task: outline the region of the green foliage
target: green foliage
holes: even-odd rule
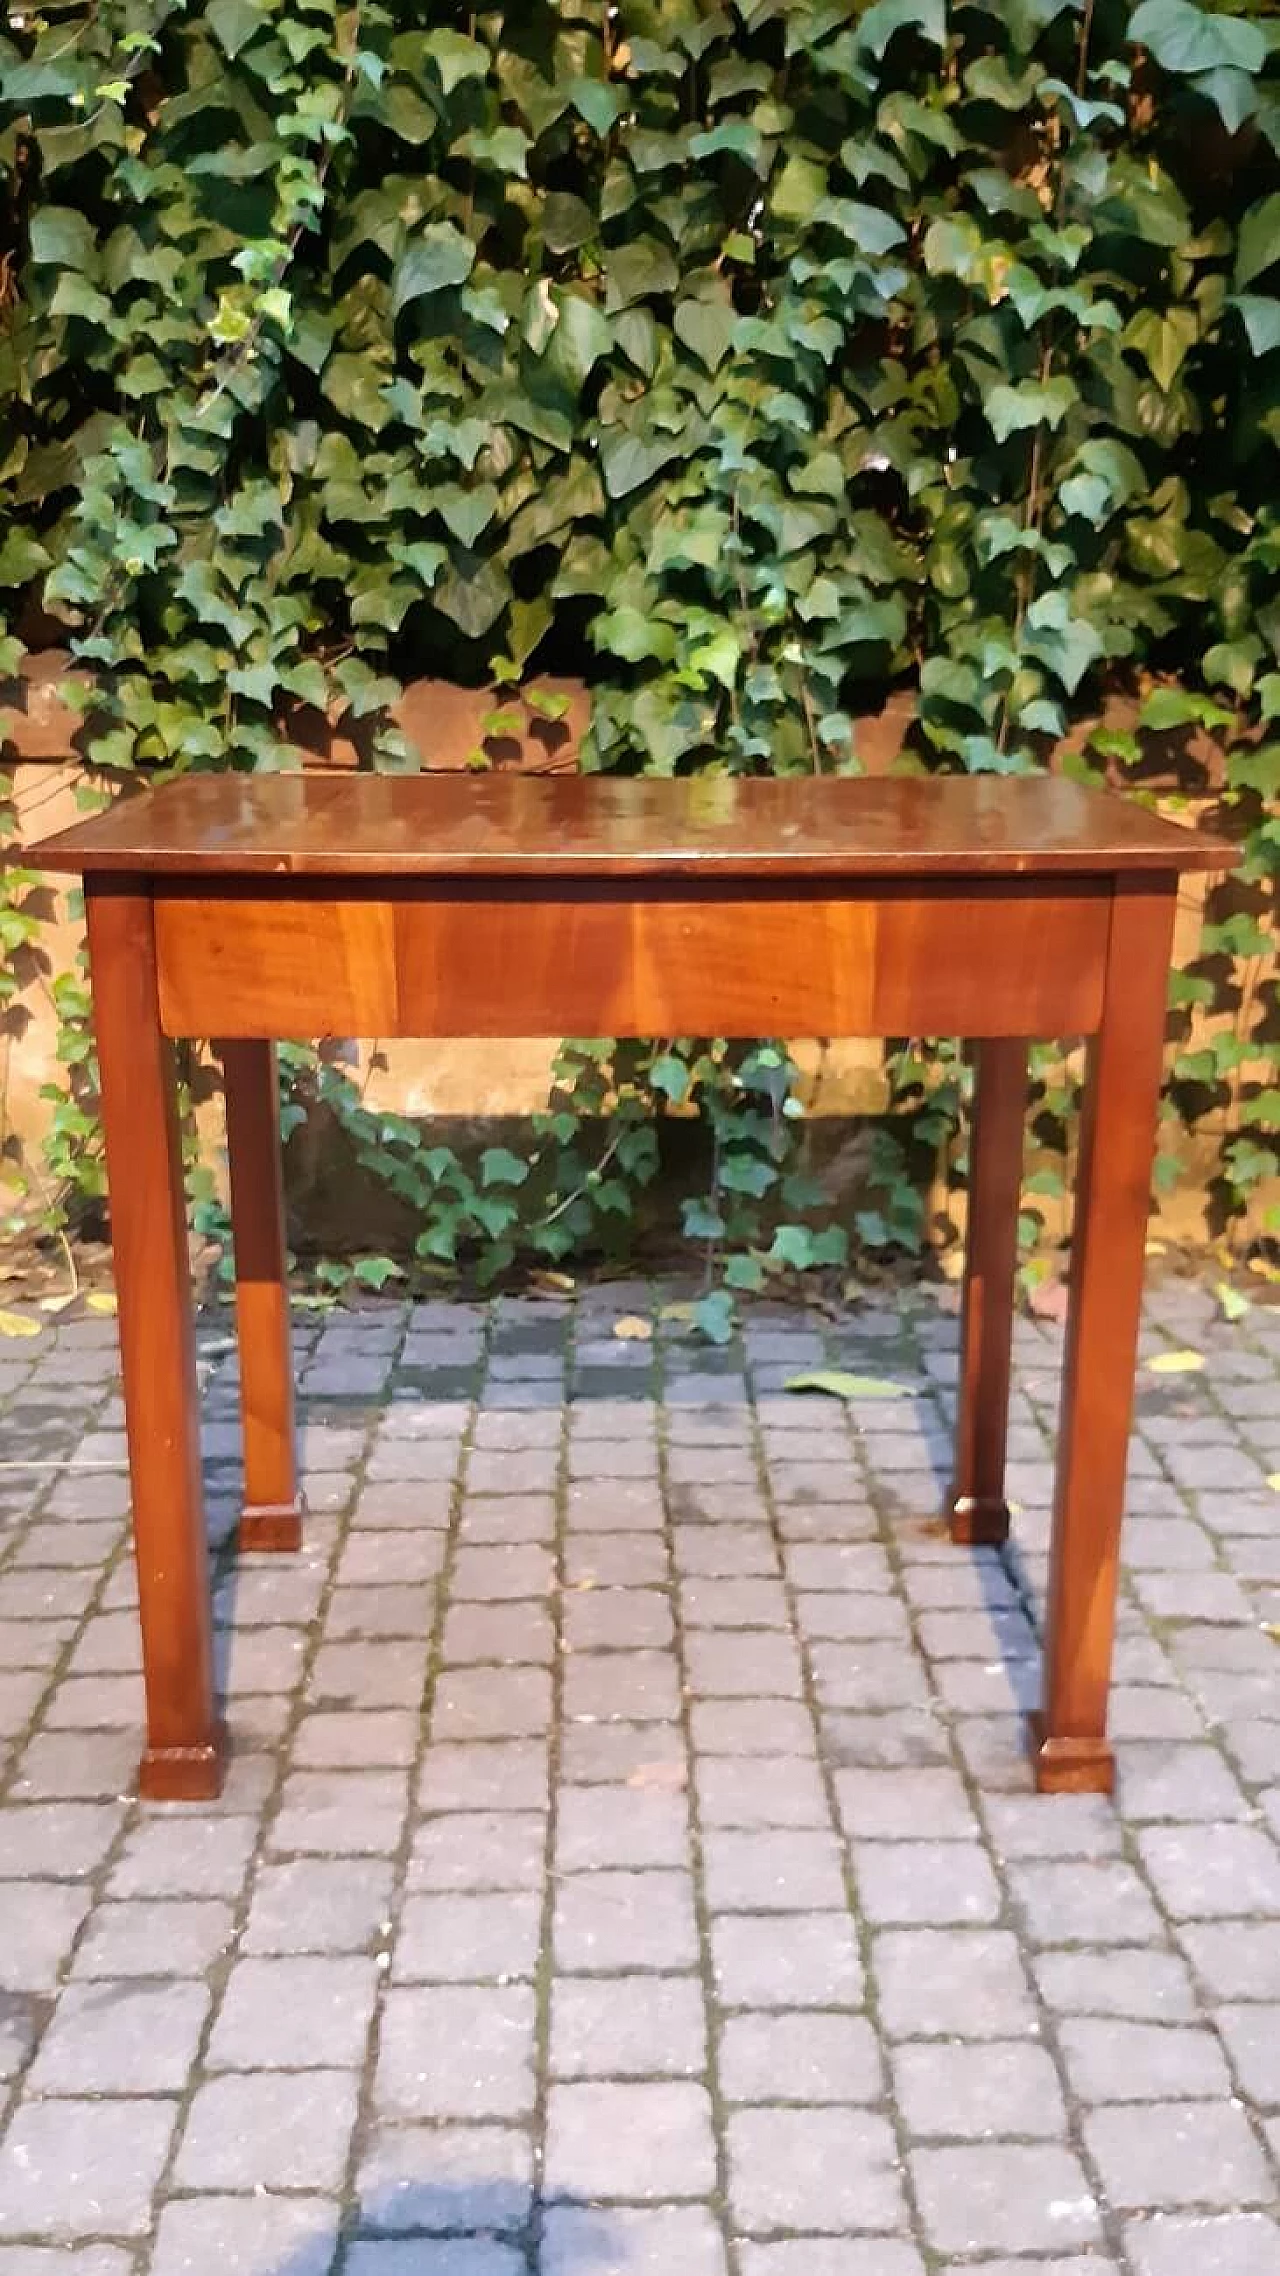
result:
[[[359,730],[377,766],[415,764],[388,708],[404,677],[430,670],[511,691],[536,669],[588,669],[595,697],[587,766],[635,772],[856,769],[861,720],[897,688],[920,691],[910,764],[999,772],[1026,770],[1111,687],[1177,678],[1228,743],[1226,802],[1248,851],[1221,922],[1256,915],[1278,860],[1277,749],[1254,730],[1280,710],[1278,21],[1272,8],[1032,0],[944,9],[939,0],[538,1],[466,15],[371,0],[72,2],[0,34],[0,589],[13,635],[47,639],[54,618],[94,675],[91,750],[97,768],[293,765],[307,713],[323,708]],[[651,1054],[597,1185],[568,1128],[609,1086],[591,1056],[534,1165],[501,1160],[477,1184],[400,1134],[371,1149],[420,1204],[428,1259],[479,1243],[498,1270],[521,1245],[567,1256],[635,1191],[654,1099],[705,1113],[716,1149],[716,1189],[688,1230],[733,1252],[739,1286],[782,1266],[835,1259],[840,1231],[805,1224],[788,1203],[784,1067],[695,1047]],[[1238,1051],[1176,1074],[1173,1106],[1221,1116],[1224,1207],[1242,1207],[1269,1152],[1259,949],[1210,933],[1203,970],[1231,969]],[[858,1234],[876,1248],[924,1238],[900,1158]],[[947,1132],[960,1093],[946,1059],[903,1094]],[[1102,756],[1113,774],[1143,756],[1144,733]],[[5,925],[26,923],[23,885],[8,889]]]

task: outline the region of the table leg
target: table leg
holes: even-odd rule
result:
[[[240,1040],[222,1043],[229,1156],[244,1459],[244,1497],[238,1537],[242,1550],[295,1550],[300,1546],[303,1509],[296,1469],[293,1373],[289,1318],[275,1046],[268,1041]]]
[[[969,1208],[961,1323],[961,1353],[954,1471],[948,1506],[952,1539],[965,1544],[999,1544],[1007,1538],[1010,1518],[1004,1488],[1018,1220],[1028,1089],[1028,1046],[1022,1040],[990,1039],[978,1045],[974,1115],[970,1149]]]
[[[1106,1729],[1127,1453],[1131,1423],[1153,1149],[1162,1076],[1167,982],[1175,899],[1172,880],[1120,880],[1114,897],[1102,1024],[1090,1042],[1078,1172],[1046,1630],[1043,1708],[1032,1720],[1036,1781],[1041,1791],[1111,1791],[1115,1762]]]
[[[148,894],[90,883],[86,903],[110,1200],[146,1695],[147,1743],[139,1774],[142,1795],[158,1800],[204,1800],[219,1793],[223,1772],[223,1737],[214,1698],[210,1587],[202,1498],[192,1301],[172,1047],[160,1029],[152,904]]]

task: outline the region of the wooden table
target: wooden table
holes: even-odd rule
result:
[[[1018,1198],[1030,1038],[1089,1036],[1040,1714],[1034,1720],[1035,1775],[1041,1789],[1108,1790],[1114,1776],[1106,1724],[1120,1528],[1177,875],[1231,865],[1230,847],[1183,831],[1134,804],[1057,779],[658,780],[192,776],[133,798],[29,850],[29,864],[84,874],[118,1293],[147,1706],[142,1793],[172,1800],[218,1793],[225,1750],[214,1690],[187,1241],[170,1038],[219,1038],[225,1068],[245,1462],[243,1546],[288,1551],[300,1540],[273,1038],[337,1034],[396,1037],[957,1035],[976,1040],[978,1074],[951,1523],[957,1542],[999,1543],[1009,1529],[1004,1474]]]

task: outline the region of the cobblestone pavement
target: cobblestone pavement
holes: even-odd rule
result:
[[[924,1292],[865,1308],[841,1327],[759,1312],[727,1356],[696,1346],[669,1320],[652,1344],[615,1338],[614,1321],[662,1292],[597,1290],[569,1309],[523,1301],[306,1316],[298,1335],[311,1518],[303,1557],[229,1563],[236,1457],[234,1357],[221,1315],[202,1330],[217,1611],[237,1755],[223,1803],[209,1810],[141,1809],[127,1798],[142,1719],[111,1321],[95,1318],[1,1346],[0,2055],[9,2101],[0,2152],[0,2276],[887,2276],[981,2268],[990,2276],[1276,2276],[1280,2084],[1280,1547],[1280,1312],[1216,1322],[1210,1292],[1180,1282],[1152,1299],[1144,1348],[1198,1348],[1206,1373],[1143,1373],[1115,1701],[1122,1801],[1032,1796],[1016,1716],[1036,1685],[1058,1332],[1020,1323],[1011,1487],[1022,1507],[1014,1553],[964,1553],[938,1536],[956,1320]],[[839,1403],[787,1395],[789,1373],[825,1358],[905,1386],[908,1396]]]

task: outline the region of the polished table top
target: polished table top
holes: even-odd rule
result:
[[[153,790],[119,797],[106,811],[27,849],[22,859],[39,868],[95,874],[468,877],[508,876],[749,878],[1094,875],[1230,868],[1237,857],[1229,842],[1181,828],[1130,799],[1054,777],[742,778],[622,779],[602,776],[237,774],[188,774]]]

